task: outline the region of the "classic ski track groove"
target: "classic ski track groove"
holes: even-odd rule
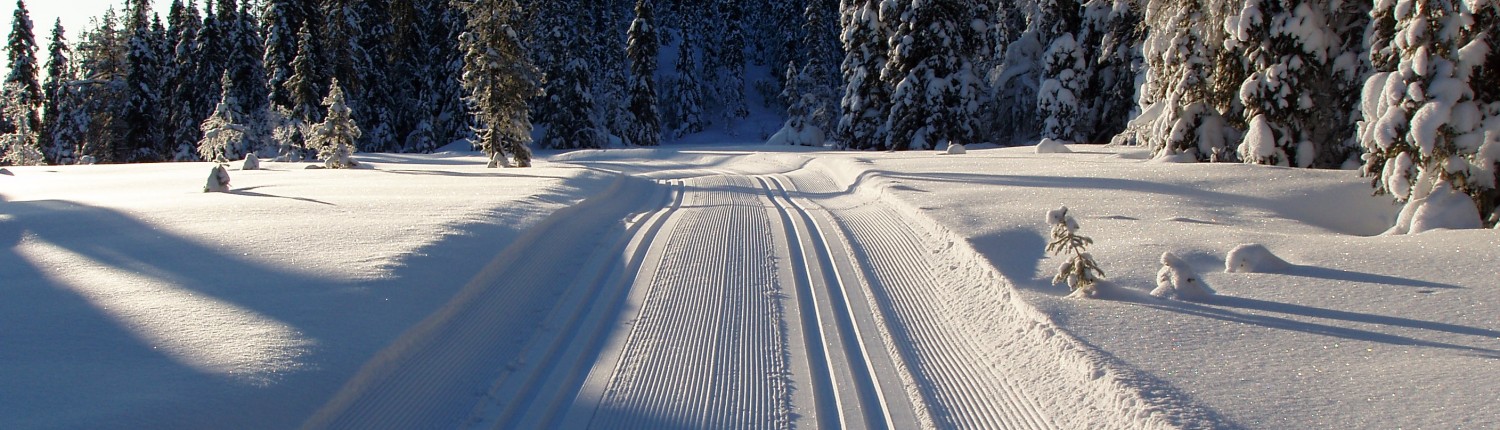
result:
[[[833,397],[820,403],[818,409],[823,416],[820,426],[851,428],[912,428],[918,424],[911,405],[901,392],[894,366],[880,338],[870,328],[874,322],[856,280],[842,273],[853,273],[848,255],[841,252],[846,248],[833,246],[840,237],[829,237],[828,221],[814,215],[803,203],[792,197],[794,192],[780,174],[758,178],[772,202],[781,211],[788,226],[788,235],[801,245],[792,252],[803,256],[799,261],[799,303],[812,312],[804,312],[805,324],[817,327],[818,339],[808,338],[809,360],[816,361],[820,356],[827,362],[812,364],[828,371],[818,379],[830,379],[835,388]],[[839,421],[834,422],[825,416],[838,413]],[[820,348],[823,353],[812,353]],[[814,344],[821,339],[823,345]]]
[[[769,231],[771,222],[756,194],[746,191],[750,186],[748,177],[719,175],[689,179],[683,207],[674,218],[654,270],[637,278],[638,298],[633,298],[630,334],[609,348],[617,352],[603,354],[565,428],[787,428],[792,424],[783,310],[772,237],[750,234],[740,243],[728,243],[720,238],[723,231]]]
[[[908,367],[918,381],[922,398],[938,428],[967,428],[1045,429],[1059,427],[1049,419],[1040,403],[1020,388],[1020,384],[988,365],[988,354],[965,333],[961,322],[941,316],[954,314],[946,311],[942,298],[932,292],[942,290],[934,281],[944,259],[939,255],[950,246],[928,239],[936,236],[891,207],[874,202],[871,196],[845,196],[844,200],[856,200],[853,204],[826,205],[832,217],[838,221],[853,254],[865,257],[858,259],[875,307],[886,317],[885,326],[899,356],[904,357]],[[820,191],[838,189],[826,175],[808,169],[794,173],[795,182]]]

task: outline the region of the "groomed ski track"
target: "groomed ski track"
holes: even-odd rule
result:
[[[310,428],[638,429],[925,428],[1174,428],[1192,425],[1122,381],[1131,374],[1060,330],[1014,295],[1005,280],[961,239],[885,194],[886,183],[848,160],[825,162],[793,154],[706,153],[676,156],[656,165],[634,165],[608,157],[575,156],[572,163],[621,173],[611,190],[558,213],[507,247],[448,304],[375,357],[303,427]]]

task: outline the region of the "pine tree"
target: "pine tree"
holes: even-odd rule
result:
[[[328,108],[324,121],[311,127],[309,134],[309,145],[318,151],[318,157],[324,160],[326,168],[333,169],[354,167],[358,164],[351,157],[354,152],[356,144],[362,133],[352,116],[351,110],[345,103],[345,96],[336,77],[330,85],[330,92],[323,102]]]
[[[841,36],[845,54],[841,69],[846,86],[840,104],[841,117],[838,127],[838,139],[848,148],[866,150],[887,150],[885,121],[888,115],[890,90],[886,82],[880,79],[880,73],[886,67],[889,35],[884,24],[880,19],[879,0],[863,0],[846,7]]]
[[[72,145],[58,140],[60,126],[63,122],[65,100],[68,90],[66,86],[73,78],[69,61],[70,49],[66,40],[65,31],[59,18],[54,24],[48,49],[49,54],[46,69],[46,79],[43,84],[43,110],[39,141],[43,145],[47,163],[53,164],[66,164],[72,161]]]
[[[541,78],[538,69],[530,62],[530,58],[510,19],[518,12],[515,0],[454,0],[452,4],[468,13],[466,31],[460,36],[461,46],[465,52],[463,82],[469,93],[468,102],[472,113],[479,124],[476,131],[480,146],[491,159],[489,167],[511,164],[505,158],[509,153],[518,167],[531,167],[531,152],[528,147],[532,126],[529,119],[527,101],[539,93]]]
[[[629,110],[633,119],[624,136],[627,144],[638,146],[656,146],[660,144],[661,132],[660,118],[657,105],[657,96],[655,87],[656,55],[660,45],[656,37],[652,0],[637,0],[635,8],[636,17],[629,29],[627,55],[630,64],[631,74],[629,91],[630,97]]]
[[[2,130],[8,132],[25,133],[24,139],[31,144],[38,140],[35,134],[41,129],[40,112],[43,99],[42,87],[38,79],[39,67],[36,56],[38,50],[29,13],[23,0],[17,0],[7,46],[8,66],[10,71],[3,84],[4,102],[6,106],[5,116],[11,130]]]
[[[678,79],[674,81],[675,85],[673,99],[677,101],[676,108],[677,127],[674,131],[674,136],[680,139],[690,134],[698,133],[704,130],[704,124],[702,76],[699,71],[695,59],[695,50],[698,45],[696,33],[684,31],[684,36],[679,48],[675,69]]]
[[[221,74],[221,99],[214,111],[200,126],[204,137],[198,142],[197,153],[203,161],[223,163],[240,158],[239,149],[246,147],[247,131],[243,122],[244,115],[240,104],[235,95],[238,91],[228,71]]]
[[[973,13],[969,2],[913,2],[910,8],[902,10],[892,40],[898,42],[890,48],[890,58],[881,76],[893,88],[891,109],[887,120],[889,132],[886,145],[893,150],[931,149],[940,144],[972,142],[977,133],[972,120],[977,113],[978,80],[970,60],[979,44],[970,18]]]

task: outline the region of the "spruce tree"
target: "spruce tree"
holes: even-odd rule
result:
[[[40,112],[43,99],[42,88],[38,79],[39,67],[36,56],[38,48],[33,31],[33,25],[24,1],[17,0],[7,47],[7,64],[10,71],[3,83],[3,96],[9,110],[12,104],[14,112],[7,111],[5,116],[12,130],[24,130],[29,136],[25,137],[30,143],[37,140],[35,133],[41,129]]]
[[[301,14],[301,8],[296,5],[294,0],[268,0],[265,4],[261,22],[264,26],[264,55],[262,61],[266,75],[270,107],[285,112],[290,111],[292,107],[292,97],[285,83],[290,80],[293,73],[292,63],[298,52],[299,35],[304,20]]]
[[[147,21],[151,15],[148,2],[136,2],[130,13],[125,30],[129,34],[124,96],[126,100],[124,119],[125,134],[123,144],[130,149],[129,158],[122,160],[127,162],[144,161],[161,161],[166,159],[168,150],[165,144],[164,125],[160,105],[163,95],[162,87],[164,83],[161,78],[165,72],[159,53],[160,42]]]
[[[62,122],[64,102],[68,89],[66,84],[73,80],[69,60],[70,50],[61,21],[57,19],[54,24],[48,49],[49,53],[45,80],[42,86],[43,100],[42,124],[39,130],[39,142],[44,148],[44,153],[49,164],[64,164],[72,161],[72,145],[60,144],[57,139],[59,126]]]
[[[318,93],[315,45],[314,34],[308,26],[304,25],[298,34],[297,53],[292,62],[292,74],[283,85],[285,91],[287,92],[291,119],[305,125],[321,122],[320,99]]]
[[[746,37],[744,33],[745,19],[742,2],[735,0],[722,0],[721,6],[726,10],[723,44],[719,52],[723,73],[719,84],[722,89],[720,95],[727,127],[732,126],[735,120],[749,117],[749,112],[744,98],[745,86],[744,82],[746,63],[745,57]]]
[[[840,104],[841,118],[838,125],[838,140],[848,148],[866,150],[887,150],[885,121],[888,115],[890,90],[886,82],[879,77],[887,62],[889,36],[884,23],[880,18],[879,0],[863,0],[846,7],[841,37],[845,54],[841,69],[846,84]]]
[[[1133,0],[1092,0],[1090,4],[1086,27],[1092,28],[1099,33],[1098,52],[1093,62],[1094,68],[1089,86],[1095,96],[1092,108],[1094,120],[1090,142],[1110,142],[1112,138],[1125,130],[1132,111],[1136,106],[1136,87],[1135,82],[1139,65],[1144,61],[1139,48],[1144,32],[1141,22],[1143,18],[1139,12],[1140,2]]]
[[[492,158],[489,167],[512,164],[505,158],[509,155],[517,167],[531,167],[531,152],[528,147],[532,126],[528,116],[528,101],[540,91],[541,76],[538,70],[531,62],[525,46],[514,28],[511,17],[517,15],[517,6],[514,0],[454,0],[452,4],[468,13],[466,31],[460,36],[461,48],[465,51],[463,81],[468,94],[468,103],[477,123],[476,132],[481,149]]]
[[[1394,38],[1389,46],[1395,54],[1393,71],[1375,73],[1367,80],[1363,112],[1365,124],[1359,137],[1366,152],[1363,173],[1374,177],[1373,184],[1377,194],[1389,194],[1413,211],[1431,194],[1447,187],[1464,193],[1474,200],[1477,215],[1493,224],[1496,165],[1495,125],[1480,122],[1487,116],[1493,118],[1495,107],[1475,102],[1475,73],[1487,62],[1488,44],[1469,24],[1476,16],[1453,0],[1405,1],[1382,5],[1371,16],[1394,18]],[[1495,85],[1489,81],[1478,86]]]
[[[890,48],[890,58],[881,77],[893,88],[891,109],[887,121],[889,132],[886,145],[893,150],[932,149],[943,143],[953,142],[958,143],[972,142],[977,133],[972,120],[977,113],[978,78],[974,73],[971,59],[978,44],[971,18],[973,12],[968,2],[913,2],[909,9],[903,10],[891,40],[898,42]]]
[[[661,132],[660,118],[657,105],[657,97],[655,85],[656,57],[660,45],[657,39],[651,0],[637,0],[635,8],[635,19],[632,23],[628,35],[627,55],[631,71],[629,92],[630,96],[629,111],[633,119],[624,136],[627,144],[637,146],[656,146],[660,144]]]
[[[175,161],[190,161],[198,159],[197,143],[201,138],[201,108],[202,76],[197,74],[203,65],[200,61],[201,52],[199,34],[202,29],[203,20],[198,11],[195,1],[191,1],[178,11],[172,31],[176,35],[173,78],[167,85],[171,92],[164,106],[168,119],[167,132],[167,143],[173,148],[171,158]]]
[[[238,91],[227,70],[221,76],[221,92],[220,101],[213,112],[200,126],[204,137],[198,142],[197,153],[201,160],[219,163],[223,163],[240,158],[240,150],[246,146],[247,133],[241,106],[235,95]]]
[[[1322,126],[1314,116],[1314,85],[1323,83],[1317,78],[1327,74],[1328,41],[1337,38],[1326,29],[1327,20],[1321,10],[1302,0],[1248,0],[1237,16],[1232,16],[1226,27],[1232,34],[1237,50],[1249,65],[1252,72],[1241,84],[1238,92],[1247,122],[1255,125],[1238,148],[1241,160],[1252,163],[1311,167],[1317,155],[1313,129]]]
[[[358,165],[351,157],[355,150],[356,144],[362,133],[352,116],[351,109],[346,105],[344,93],[336,78],[331,82],[329,95],[322,101],[328,108],[323,122],[312,126],[309,133],[308,145],[318,150],[318,157],[324,160],[324,166],[329,169],[348,168]]]
[[[676,138],[682,138],[690,134],[698,133],[704,130],[703,93],[702,76],[698,69],[695,59],[695,49],[698,45],[696,32],[684,31],[684,36],[679,48],[675,69],[678,76],[673,92],[677,103],[676,107],[677,126],[673,133]]]

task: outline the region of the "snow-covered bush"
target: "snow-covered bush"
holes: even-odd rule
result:
[[[1073,151],[1061,142],[1052,139],[1044,138],[1036,146],[1035,153],[1039,154],[1058,153],[1070,153]]]
[[[227,170],[223,164],[215,164],[210,172],[203,190],[205,193],[210,192],[229,192],[230,177]]]
[[[323,102],[328,108],[324,122],[315,125],[310,128],[308,144],[317,150],[326,167],[330,169],[352,167],[358,165],[351,157],[354,150],[355,141],[363,134],[352,118],[350,108],[346,105],[344,93],[336,78],[332,82],[329,93]]]
[[[260,170],[260,157],[257,157],[254,152],[245,155],[245,160],[240,163],[240,170]]]
[[[1226,257],[1225,266],[1225,272],[1232,273],[1273,273],[1285,270],[1291,265],[1277,256],[1264,246],[1259,244],[1242,244],[1231,250]]]
[[[1157,273],[1157,286],[1150,294],[1154,297],[1195,301],[1204,301],[1210,299],[1214,292],[1188,264],[1171,252],[1164,252],[1161,257],[1162,268]]]
[[[1087,246],[1093,243],[1091,238],[1077,234],[1079,226],[1075,219],[1068,213],[1068,208],[1064,206],[1047,213],[1047,221],[1051,226],[1051,238],[1046,250],[1054,255],[1065,255],[1066,260],[1061,264],[1052,284],[1066,284],[1076,296],[1096,296],[1099,291],[1097,287],[1103,281],[1104,273],[1086,250]]]

